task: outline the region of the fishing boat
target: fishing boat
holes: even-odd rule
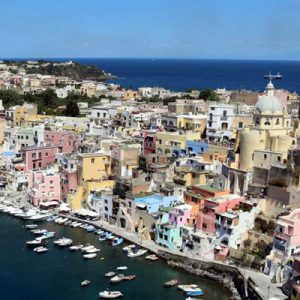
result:
[[[85,254],[84,253],[83,258],[87,259],[91,259],[96,257],[98,255],[95,253],[91,253],[89,254]]]
[[[115,276],[110,279],[110,282],[113,283],[117,283],[123,281],[125,277],[124,274],[119,274]]]
[[[129,268],[126,266],[120,266],[116,268],[116,270],[121,271],[127,270]]]
[[[36,224],[29,224],[24,226],[26,227],[24,228],[29,229],[34,229],[38,227],[38,225]]]
[[[81,282],[81,286],[84,287],[90,284],[91,282],[89,280],[85,280]]]
[[[48,248],[41,246],[39,247],[37,247],[33,249],[34,252],[39,253],[44,253],[48,251]]]
[[[129,245],[125,247],[122,249],[124,253],[127,253],[136,247],[136,245],[132,244],[133,245]]]
[[[127,281],[134,280],[136,277],[136,275],[128,275],[124,277],[124,280],[129,280]]]
[[[119,291],[102,291],[104,292],[100,292],[99,295],[100,298],[111,299],[113,299],[121,297],[124,295]]]
[[[73,245],[75,246],[71,246],[68,248],[72,251],[76,251],[81,249],[85,246],[81,245]]]
[[[143,255],[147,253],[148,250],[144,249],[140,249],[135,252],[136,251],[130,251],[127,256],[131,258],[138,257]]]
[[[123,243],[124,239],[120,237],[116,237],[118,238],[115,238],[108,243],[111,244],[112,247],[115,247],[121,245]]]
[[[170,287],[175,286],[178,282],[178,280],[177,279],[173,279],[164,283],[164,287]]]
[[[107,273],[106,272],[105,277],[111,277],[115,275],[115,272],[112,271]]]
[[[151,255],[146,256],[147,261],[148,260],[155,261],[159,259],[156,255],[153,254]]]

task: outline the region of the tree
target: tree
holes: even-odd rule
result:
[[[79,116],[80,113],[79,108],[76,102],[71,100],[69,100],[66,105],[65,114],[66,116],[75,117]]]
[[[210,89],[205,89],[200,92],[199,98],[204,100],[207,101],[219,101],[219,97],[218,96],[215,92],[214,90]]]

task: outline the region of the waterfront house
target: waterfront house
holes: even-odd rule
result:
[[[193,220],[190,220],[191,210],[192,210],[192,206],[188,204],[184,204],[176,206],[175,205],[174,209],[169,212],[169,220],[170,224],[174,225],[179,226],[179,227],[190,223]]]

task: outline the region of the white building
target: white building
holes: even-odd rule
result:
[[[208,138],[212,140],[217,140],[230,139],[232,135],[233,131],[232,132],[233,126],[233,120],[235,113],[235,109],[234,105],[225,104],[221,103],[217,103],[209,106],[208,112],[207,125],[207,129],[206,133]]]

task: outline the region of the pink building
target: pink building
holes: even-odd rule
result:
[[[60,175],[44,171],[32,171],[28,176],[28,190],[29,202],[36,206],[37,206],[42,202],[46,202],[56,200],[60,200],[61,196]]]
[[[240,201],[244,199],[244,198],[238,195],[234,194],[229,194],[210,198],[206,198],[204,202],[204,208],[199,211],[196,221],[196,227],[201,230],[213,234],[216,232],[216,214],[219,213],[226,212],[229,210],[231,210],[239,205]]]
[[[77,186],[78,182],[77,177],[77,160],[75,157],[68,155],[64,155],[61,160],[61,164],[60,165],[59,170],[61,177],[61,195],[63,200],[66,199],[68,194],[73,192],[77,190]]]
[[[51,164],[55,162],[55,156],[58,152],[58,147],[56,146],[43,146],[41,147],[31,147],[23,148],[21,151],[23,161],[25,165],[25,169],[26,171],[42,169]]]
[[[294,210],[288,215],[280,216],[276,224],[274,235],[273,250],[276,254],[285,258],[295,255],[300,253],[300,247],[299,249],[300,241],[300,208]]]
[[[70,153],[74,152],[77,148],[78,144],[78,137],[75,132],[69,131],[62,131],[46,130],[44,134],[44,141],[45,145],[50,145],[59,147],[58,148],[60,153]]]
[[[182,204],[184,205],[177,206],[170,212],[169,213],[169,222],[173,225],[179,226],[183,226],[189,223],[189,219],[191,214],[192,206],[188,204]]]

